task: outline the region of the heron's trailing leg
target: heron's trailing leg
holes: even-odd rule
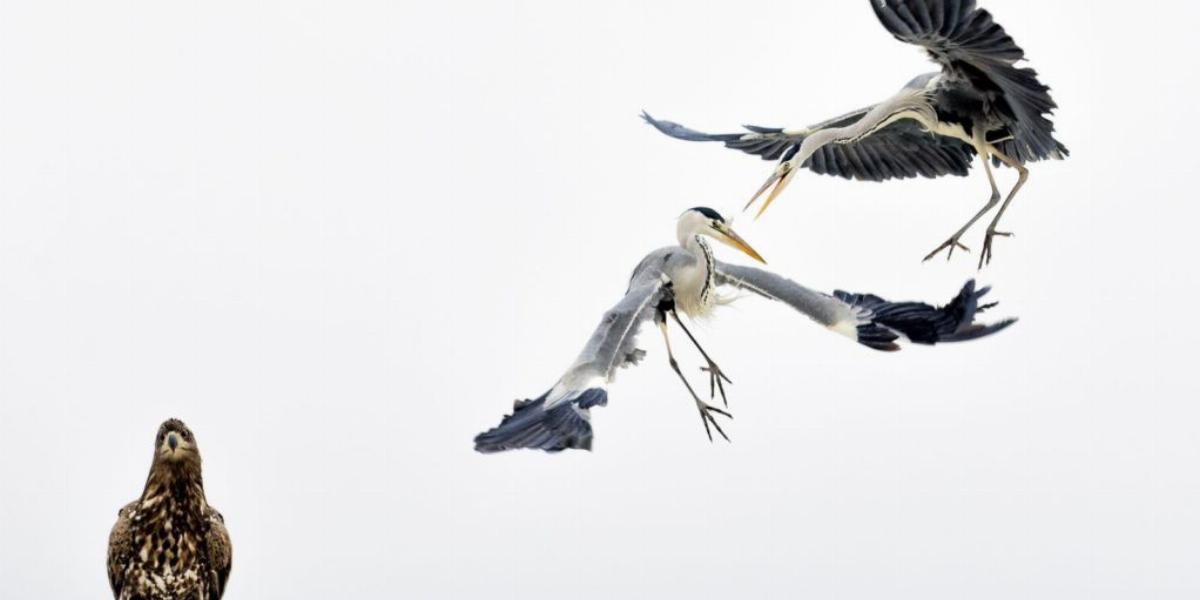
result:
[[[678,315],[676,310],[672,309],[670,312],[672,316],[677,323],[696,347],[709,366],[700,368],[709,374],[710,384],[710,399],[715,398],[718,389],[722,397],[723,404],[728,407],[727,399],[722,380],[726,383],[732,384],[732,382],[709,356],[688,329],[682,322]]]
[[[712,413],[720,414],[729,418],[733,418],[730,413],[710,405],[701,400],[681,371],[671,349],[670,341],[668,336],[665,315],[660,313],[656,319],[656,323],[662,332],[665,342],[670,365],[679,377],[695,401],[707,434],[711,442],[713,438],[711,430],[713,427],[726,441],[730,440],[721,428]]]
[[[964,225],[949,238],[926,256],[923,261],[928,261],[943,250],[948,249],[947,261],[949,261],[955,248],[960,248],[969,253],[969,248],[962,244],[959,240],[966,232],[973,225],[1000,201],[1000,192],[995,182],[989,161],[988,152],[980,150],[979,155],[981,159],[991,187],[991,195],[986,205]]]
[[[1028,169],[1012,158],[998,152],[994,155],[1007,165],[1014,168],[1018,171],[1018,181],[1011,190],[990,224],[985,234],[984,243],[980,258],[979,268],[990,262],[992,255],[992,243],[994,236],[1012,237],[1013,233],[997,231],[996,228],[1003,214],[1019,190],[1028,179]]]

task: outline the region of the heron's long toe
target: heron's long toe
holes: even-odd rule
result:
[[[995,236],[1008,237],[1015,237],[1012,232],[997,231],[993,229],[989,228],[985,235],[984,241],[979,262],[978,268],[982,269],[985,265],[990,264],[993,254],[993,250],[992,243]]]
[[[728,403],[726,393],[724,389],[724,383],[733,383],[714,362],[709,361],[707,367],[700,367],[701,370],[708,373],[710,381],[710,399],[714,399],[719,390],[724,405],[727,409]]]
[[[712,429],[713,427],[728,443],[731,439],[727,436],[718,423],[712,413],[716,413],[725,417],[732,419],[733,417],[730,413],[721,409],[712,406],[702,401],[697,400],[697,406],[703,423],[710,442],[713,442]]]
[[[944,250],[948,249],[947,256],[947,262],[951,259],[953,253],[956,248],[962,249],[965,252],[969,253],[970,249],[959,241],[962,233],[958,233],[945,241],[940,245],[924,257],[922,262],[926,262]]]

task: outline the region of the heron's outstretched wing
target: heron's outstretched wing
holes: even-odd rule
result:
[[[125,585],[125,575],[128,564],[133,555],[133,537],[132,514],[138,505],[139,501],[134,501],[119,510],[117,520],[110,533],[107,557],[107,571],[111,589],[115,597],[119,597]]]
[[[898,120],[855,142],[823,145],[802,166],[816,173],[869,181],[950,175],[965,176],[970,168],[975,151],[970,145],[953,138],[931,135],[909,120]],[[709,134],[693,130],[674,122],[655,119],[646,113],[641,114],[644,120],[666,135],[688,141],[719,141],[727,147],[772,160],[786,161],[795,155],[804,139],[813,132],[830,127],[844,127],[861,119],[872,106],[799,130],[753,126],[746,126],[747,133]]]
[[[211,599],[215,600],[222,597],[230,574],[232,561],[232,548],[230,538],[224,524],[223,516],[210,506],[206,510],[206,516],[209,526],[206,536],[207,555],[211,571],[210,594]]]
[[[1049,94],[1049,88],[1038,80],[1036,70],[1014,65],[1025,57],[1023,51],[987,11],[976,7],[974,0],[869,0],[882,25],[900,41],[921,46],[942,66],[948,84],[967,86],[988,96],[992,104],[1004,117],[1012,138],[998,143],[1002,152],[1023,162],[1066,155],[1068,150],[1053,138],[1054,125],[1047,117],[1057,106]]]
[[[475,437],[475,450],[487,453],[520,448],[534,448],[552,452],[571,448],[590,449],[592,440],[589,409],[593,406],[604,406],[607,401],[607,385],[620,367],[636,364],[644,354],[636,345],[636,337],[642,324],[653,317],[660,302],[670,294],[669,280],[662,274],[667,261],[695,259],[677,249],[662,249],[646,257],[635,271],[626,295],[613,307],[606,312],[574,363],[551,389],[536,399],[515,401],[513,414],[504,417],[498,426]]]
[[[856,294],[839,291],[829,295],[809,289],[793,281],[761,269],[717,262],[718,282],[785,303],[824,326],[854,339],[860,343],[878,350],[899,350],[897,340],[903,337],[914,343],[928,344],[962,341],[978,338],[1000,331],[1017,320],[1012,318],[985,325],[973,322],[976,313],[994,305],[979,305],[979,301],[990,289],[986,287],[976,291],[973,279],[967,282],[958,295],[941,308],[918,302],[890,302],[871,294]]]

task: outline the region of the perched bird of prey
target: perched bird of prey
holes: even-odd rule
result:
[[[200,453],[192,432],[179,420],[171,419],[161,425],[156,436],[152,464],[141,497],[121,509],[110,535],[107,566],[109,579],[115,600],[216,600],[222,597],[231,567],[231,543],[222,515],[208,504],[203,488]]]
[[[652,251],[635,267],[625,297],[606,313],[572,366],[547,392],[532,400],[516,401],[513,414],[503,418],[498,426],[475,437],[475,450],[487,453],[522,448],[558,451],[570,448],[591,449],[590,408],[607,404],[607,389],[618,369],[638,363],[645,353],[636,347],[636,337],[643,322],[653,320],[663,334],[669,364],[685,385],[697,408],[711,442],[713,428],[728,441],[715,416],[731,417],[730,413],[701,400],[681,371],[672,350],[667,332],[667,318],[677,323],[705,360],[712,400],[718,390],[725,401],[724,383],[732,383],[691,334],[678,315],[679,310],[693,318],[706,315],[729,298],[721,295],[722,290],[741,290],[784,303],[827,328],[877,350],[898,350],[901,338],[920,344],[963,341],[982,337],[1000,331],[1016,320],[1007,319],[988,325],[974,323],[975,314],[992,305],[979,305],[988,288],[976,290],[973,281],[968,281],[959,294],[942,308],[914,302],[889,302],[877,296],[836,291],[829,296],[759,268],[726,264],[716,259],[706,237],[736,248],[762,263],[762,258],[734,231],[720,214],[707,207],[687,209],[677,220],[677,245]]]
[[[780,162],[774,172],[747,204],[748,209],[770,186],[775,185],[757,214],[761,215],[801,168],[849,179],[876,181],[921,176],[966,175],[977,153],[992,190],[985,206],[926,257],[925,261],[946,249],[948,260],[956,247],[969,251],[959,240],[970,227],[998,204],[1001,196],[990,166],[1004,164],[1017,170],[1018,178],[986,230],[978,266],[991,262],[993,237],[1012,235],[997,229],[1000,219],[1028,177],[1027,163],[1050,158],[1061,159],[1068,155],[1067,148],[1053,137],[1054,126],[1048,117],[1057,106],[1033,69],[1017,65],[1025,53],[985,9],[976,8],[974,0],[869,0],[882,25],[898,40],[923,47],[942,70],[913,78],[898,93],[879,103],[799,130],[745,125],[749,133],[707,134],[642,113],[645,120],[666,135],[683,140],[724,142],[724,146]]]

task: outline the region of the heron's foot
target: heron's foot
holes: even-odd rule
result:
[[[990,226],[985,235],[984,242],[981,254],[978,268],[982,269],[986,264],[990,264],[993,254],[992,243],[995,236],[1009,237],[1013,237],[1012,232],[1004,232],[996,230]]]
[[[731,419],[734,418],[730,413],[724,410],[717,408],[697,399],[696,402],[700,415],[710,442],[713,441],[712,429],[715,428],[722,438],[729,442],[730,440],[714,417],[715,413]]]
[[[703,371],[708,373],[710,382],[710,399],[714,399],[718,390],[720,394],[724,405],[728,409],[728,403],[724,387],[724,383],[732,384],[732,382],[724,373],[717,364],[709,360],[708,366],[699,368]]]
[[[936,248],[924,257],[922,262],[926,262],[944,250],[948,249],[947,256],[947,262],[951,259],[953,252],[957,248],[969,253],[970,249],[959,241],[965,231],[959,231]]]

